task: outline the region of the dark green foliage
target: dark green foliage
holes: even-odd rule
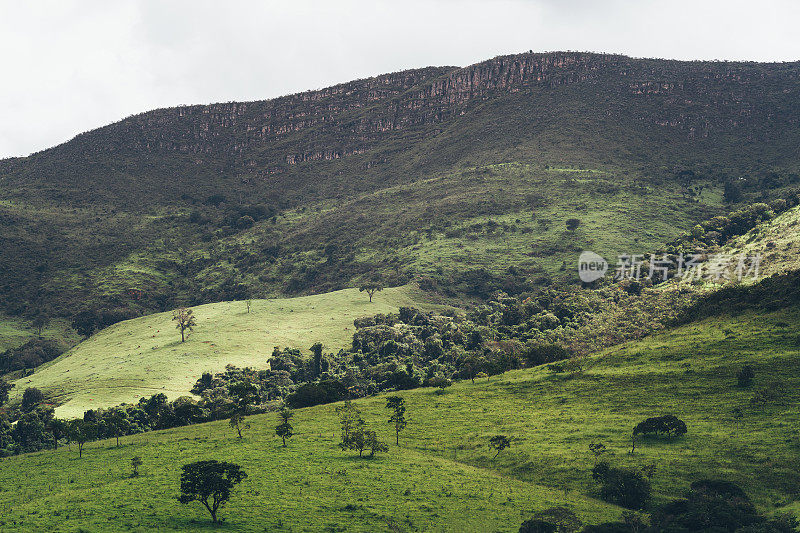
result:
[[[650,500],[651,492],[651,487],[649,482],[640,471],[635,470],[612,467],[606,462],[600,462],[592,469],[592,478],[601,484],[600,496],[603,500],[631,509],[643,509]]]
[[[392,413],[387,422],[392,425],[396,434],[396,445],[399,445],[399,433],[408,425],[404,415],[406,410],[405,401],[401,396],[389,396],[387,399],[386,407],[392,411]]]
[[[244,480],[247,476],[240,466],[235,464],[213,460],[207,460],[191,463],[183,466],[180,482],[180,488],[181,494],[177,500],[181,503],[185,504],[195,501],[201,502],[210,514],[214,523],[219,521],[217,514],[219,509],[230,499],[232,489]]]
[[[707,531],[753,532],[760,531],[776,533],[786,526],[790,527],[784,531],[793,531],[790,523],[782,525],[780,520],[770,523],[758,513],[755,507],[741,488],[730,482],[719,480],[703,480],[692,483],[691,489],[683,500],[675,500],[660,507],[653,512],[651,520],[654,529],[658,531],[668,531],[677,533]]]
[[[67,430],[68,438],[78,444],[79,457],[82,457],[83,450],[86,443],[97,438],[98,432],[98,427],[95,423],[79,419],[75,419],[68,422]]]
[[[298,408],[339,401],[347,397],[347,390],[343,383],[337,380],[324,380],[317,383],[307,383],[298,388],[294,393],[290,394],[286,397],[287,404],[294,408]]]
[[[294,414],[291,410],[284,406],[278,414],[280,423],[276,427],[276,435],[282,438],[283,446],[286,447],[286,439],[293,437],[293,427],[290,421],[293,417]]]
[[[519,529],[519,533],[557,533],[558,530],[555,524],[550,523],[536,518],[524,521]]]
[[[582,522],[576,514],[571,510],[563,506],[559,506],[542,510],[535,513],[530,521],[523,523],[523,527],[528,524],[526,531],[552,531],[558,533],[575,533],[581,529]],[[520,531],[524,531],[521,527]]]
[[[649,418],[636,425],[633,431],[634,437],[640,435],[645,436],[662,437],[666,437],[670,438],[682,436],[688,431],[685,423],[673,415],[666,415],[662,416]]]
[[[566,220],[566,227],[568,231],[574,232],[580,225],[581,224],[581,220],[577,218],[571,218]]]
[[[744,365],[741,369],[737,374],[737,385],[741,388],[747,388],[751,386],[755,377],[755,371],[751,365]]]
[[[507,436],[503,435],[496,435],[491,437],[489,441],[489,447],[494,450],[496,450],[495,457],[503,450],[511,446],[511,440]]]
[[[44,401],[44,394],[37,388],[30,387],[25,389],[22,396],[21,407],[23,411],[28,412],[36,407]]]
[[[12,372],[17,370],[34,368],[42,364],[50,361],[58,357],[63,351],[57,342],[47,339],[41,339],[37,338],[30,340],[21,346],[7,350],[0,355],[0,373]]]
[[[131,477],[134,478],[139,476],[139,468],[143,463],[143,462],[140,456],[135,456],[131,458],[131,466],[132,468]]]
[[[9,391],[13,388],[13,384],[9,383],[4,379],[0,377],[0,408],[8,401],[9,397]]]

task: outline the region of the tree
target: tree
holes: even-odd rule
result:
[[[652,417],[645,420],[636,425],[633,431],[632,438],[632,448],[631,453],[635,452],[635,439],[638,435],[647,436],[672,438],[684,435],[687,431],[687,427],[685,423],[673,415],[663,415],[665,416]]]
[[[374,457],[376,452],[387,452],[389,448],[383,441],[379,440],[375,432],[371,430],[366,430],[365,432],[364,439],[366,448],[370,450],[370,454],[369,457]]]
[[[601,484],[601,498],[611,503],[630,509],[641,509],[645,507],[650,498],[651,490],[650,482],[645,477],[641,471],[609,467],[608,463],[604,461],[597,464],[592,470],[592,478]]]
[[[114,409],[104,417],[104,419],[108,426],[111,433],[116,439],[116,446],[119,447],[119,437],[127,432],[130,427],[130,423],[125,414],[121,409]]]
[[[47,424],[47,428],[53,436],[54,445],[55,449],[58,449],[58,441],[63,437],[67,436],[68,430],[68,422],[62,419],[54,418]]]
[[[79,450],[79,457],[82,457],[82,451],[86,442],[96,438],[97,432],[97,428],[93,423],[87,422],[81,419],[76,419],[69,422],[68,431],[69,439],[78,443]]]
[[[249,429],[250,424],[245,422],[245,417],[241,411],[237,410],[232,415],[229,421],[230,426],[235,429],[236,429],[239,439],[243,438],[242,433],[242,429]]]
[[[183,465],[180,483],[181,494],[178,499],[180,503],[187,504],[193,501],[197,501],[203,504],[210,514],[214,523],[219,523],[217,515],[218,511],[230,498],[232,489],[248,476],[239,465],[213,460],[205,460]]]
[[[510,447],[511,445],[510,439],[504,435],[497,435],[490,438],[489,447],[497,451],[494,457],[496,458],[502,450]]]
[[[582,522],[574,512],[565,507],[559,506],[549,508],[536,512],[533,516],[532,521],[547,524],[551,524],[556,527],[553,531],[559,533],[574,533],[581,529]],[[529,531],[536,531],[535,528]],[[543,531],[546,529],[541,529],[538,531]]]
[[[138,468],[143,464],[142,460],[140,456],[134,456],[131,460],[131,464],[132,470],[131,477],[138,477],[139,473]]]
[[[237,408],[239,410],[244,414],[249,406],[258,402],[260,399],[258,392],[258,388],[250,381],[246,379],[242,379],[229,386],[228,391],[231,396],[235,399]]]
[[[744,365],[741,369],[737,374],[737,383],[740,388],[747,388],[751,386],[753,382],[755,375],[755,371],[751,365]]]
[[[404,417],[404,414],[406,410],[404,398],[398,396],[389,396],[387,400],[386,408],[393,411],[388,420],[388,423],[393,425],[396,433],[396,444],[399,445],[399,433],[407,426],[407,422]]]
[[[38,388],[30,387],[25,389],[22,396],[21,407],[23,411],[28,412],[32,410],[41,403],[44,399],[44,395]]]
[[[41,337],[43,330],[50,322],[50,318],[42,310],[33,318],[32,324],[37,332],[37,336]]]
[[[571,218],[566,220],[566,227],[569,231],[573,232],[580,226],[581,222],[581,220],[576,218]]]
[[[342,443],[347,442],[352,431],[359,425],[363,425],[364,423],[359,410],[352,403],[348,398],[342,405],[336,407],[335,410],[340,420],[340,424],[342,429]]]
[[[322,362],[323,346],[321,342],[317,342],[309,348],[313,355],[313,371],[314,377],[319,377],[321,373],[322,369]]]
[[[699,239],[705,234],[705,230],[704,229],[701,225],[697,224],[692,228],[691,232],[691,236],[695,239]]]
[[[181,307],[173,311],[173,316],[172,320],[176,322],[176,329],[179,329],[181,334],[181,342],[185,342],[186,335],[186,331],[193,331],[193,327],[196,326],[196,321],[192,309]]]
[[[589,445],[590,452],[591,451],[595,458],[595,464],[597,463],[601,455],[607,451],[606,446],[601,442],[594,442]]]
[[[287,407],[284,406],[279,413],[279,419],[280,423],[276,426],[276,435],[282,438],[283,446],[286,447],[286,439],[293,437],[293,427],[290,421],[294,415],[293,411]]]
[[[375,293],[383,290],[382,284],[375,282],[371,282],[361,286],[359,289],[359,292],[367,292],[369,298],[370,304],[372,301]]]
[[[250,313],[252,303],[252,299],[249,298],[245,300],[246,305],[246,309],[248,314]]]
[[[0,378],[0,408],[8,401],[9,397],[9,391],[13,388],[13,384],[7,382],[4,378]]]
[[[97,313],[91,310],[83,310],[74,315],[71,324],[72,328],[80,335],[86,338],[90,337],[97,327],[98,320]]]

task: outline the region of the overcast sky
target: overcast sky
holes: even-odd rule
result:
[[[527,51],[580,50],[622,53],[638,57],[800,61],[800,0],[637,0],[509,0],[281,1],[13,0],[0,1],[0,157],[27,155],[65,141],[77,134],[152,108],[185,104],[264,99],[388,72],[431,65],[467,65],[501,54]]]

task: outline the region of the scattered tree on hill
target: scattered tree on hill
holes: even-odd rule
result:
[[[375,293],[383,290],[382,284],[375,282],[371,282],[361,286],[359,289],[360,292],[367,292],[369,298],[370,304],[372,301]]]
[[[744,365],[741,369],[737,374],[737,383],[740,388],[747,388],[751,386],[753,382],[755,375],[755,371],[751,365]]]
[[[246,305],[246,309],[248,314],[250,313],[252,303],[252,299],[249,298],[245,300]]]
[[[245,422],[245,418],[241,411],[237,410],[231,416],[229,420],[229,425],[237,431],[238,437],[240,440],[242,437],[242,429],[249,429],[250,425],[249,423]]]
[[[684,435],[687,431],[687,427],[684,422],[673,415],[663,415],[665,416],[652,417],[645,420],[636,425],[632,434],[632,446],[631,453],[635,452],[635,438],[640,435],[644,436],[663,437],[672,438]]]
[[[577,218],[571,218],[566,220],[566,227],[569,231],[574,232],[580,225],[581,224],[581,220]]]
[[[173,311],[173,316],[172,320],[176,322],[176,329],[179,329],[181,334],[181,342],[185,342],[186,334],[187,329],[190,333],[196,324],[196,321],[192,309],[181,307]]]
[[[203,504],[210,514],[214,523],[219,523],[217,512],[230,498],[232,489],[248,476],[239,465],[213,460],[205,460],[183,465],[180,483],[181,494],[178,499],[180,503],[187,504],[193,501],[197,501]]]
[[[44,399],[44,395],[38,388],[30,387],[25,389],[22,396],[21,407],[23,411],[28,412],[32,410],[40,404]]]
[[[293,411],[287,407],[284,406],[279,413],[279,419],[280,423],[276,426],[276,435],[282,438],[283,446],[286,447],[286,439],[293,437],[293,427],[290,421],[294,415]]]
[[[336,407],[335,410],[339,418],[342,431],[342,443],[347,442],[350,437],[350,435],[357,426],[365,424],[358,409],[352,403],[348,398],[342,405]]]
[[[503,435],[497,435],[490,438],[489,447],[492,449],[496,450],[495,459],[501,451],[511,446],[511,441],[507,436]]]
[[[132,478],[137,477],[139,476],[139,472],[138,468],[143,464],[141,457],[137,456],[135,456],[131,459],[131,463],[132,471],[131,476]]]
[[[97,434],[97,429],[95,425],[80,419],[76,419],[69,422],[68,431],[69,437],[71,441],[75,441],[78,445],[79,451],[79,457],[82,457],[82,453],[85,443],[94,439]]]
[[[590,450],[594,456],[594,461],[596,465],[601,455],[605,453],[607,450],[606,446],[601,442],[594,442],[589,445]]]
[[[396,433],[396,444],[399,445],[399,433],[407,426],[407,422],[404,416],[406,409],[405,402],[403,398],[399,396],[391,396],[387,398],[386,408],[393,411],[388,420],[388,423],[393,425]]]
[[[95,330],[97,325],[97,313],[90,310],[83,310],[74,315],[71,322],[71,327],[80,335],[86,338],[90,337]]]
[[[604,461],[597,464],[592,470],[592,478],[601,484],[601,499],[629,509],[641,509],[645,507],[650,498],[651,490],[650,484],[641,471],[611,467]]]
[[[566,507],[559,506],[546,509],[536,512],[530,520],[524,522],[520,530],[521,533],[540,533],[544,532],[561,533],[575,533],[581,529],[582,522],[575,513]]]
[[[32,326],[36,329],[38,337],[41,337],[44,329],[50,322],[49,316],[42,311],[39,311],[32,321]]]

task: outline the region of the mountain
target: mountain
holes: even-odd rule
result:
[[[651,250],[705,218],[724,212],[728,203],[774,198],[799,181],[800,63],[678,62],[589,53],[559,52],[502,56],[464,68],[433,67],[385,75],[267,101],[178,107],[147,112],[77,136],[65,144],[26,157],[0,160],[0,267],[6,275],[0,285],[6,314],[70,316],[82,308],[130,316],[171,307],[247,297],[307,294],[343,288],[374,277],[394,286],[413,280],[452,299],[479,299],[498,286],[515,293],[557,280],[576,280],[566,268],[584,247],[610,254]],[[578,232],[564,231],[567,218],[581,219]]]

